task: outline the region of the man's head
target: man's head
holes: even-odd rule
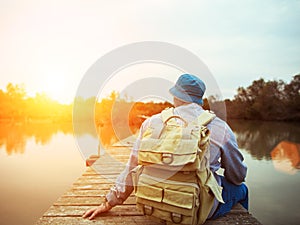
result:
[[[203,105],[203,96],[206,89],[204,82],[196,76],[189,74],[182,74],[178,79],[175,85],[169,90],[172,95],[177,99],[183,102],[190,103],[196,103],[200,105]]]

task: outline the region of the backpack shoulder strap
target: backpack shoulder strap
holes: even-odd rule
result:
[[[206,110],[198,116],[197,121],[199,125],[205,126],[213,120],[213,119],[217,116],[211,111]]]
[[[161,112],[161,116],[162,122],[163,123],[155,124],[155,126],[152,126],[152,131],[151,138],[158,139],[160,136],[164,127],[164,123],[171,117],[174,116],[173,110],[175,109],[173,108],[168,108],[164,110]]]
[[[168,108],[166,109],[161,112],[161,117],[164,124],[170,117],[174,116],[174,108]]]

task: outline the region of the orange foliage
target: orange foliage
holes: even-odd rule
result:
[[[66,133],[72,132],[72,118],[73,104],[64,104],[54,101],[44,94],[37,93],[35,97],[28,97],[23,86],[19,85],[8,84],[5,91],[0,90],[0,122],[1,127],[0,132],[0,146],[5,145],[8,153],[10,154],[15,151],[22,152],[26,143],[26,139],[31,136],[34,136],[36,141],[44,144],[51,139],[52,135],[59,129]],[[95,97],[84,99],[80,97],[74,98],[79,111],[77,115],[82,123],[82,132],[86,133],[90,133],[91,126],[87,126],[85,122],[90,116],[94,117],[95,124],[100,135],[101,140],[105,145],[109,145],[120,139],[124,138],[137,132],[143,121],[148,117],[159,112],[168,107],[173,106],[169,103],[139,102],[135,102],[120,98],[118,92],[112,92],[110,96],[97,102]],[[95,110],[93,116],[88,112],[91,107]]]

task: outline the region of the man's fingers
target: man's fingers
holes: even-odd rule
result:
[[[82,217],[85,218],[92,214],[96,209],[97,208],[92,208],[94,209],[91,209],[85,212]]]
[[[91,209],[85,212],[82,217],[85,218],[89,217],[90,220],[94,219],[98,214],[109,211],[112,208],[106,205],[107,204],[103,204],[99,206],[99,207]]]
[[[89,218],[89,220],[91,220],[95,218],[98,214],[102,212],[102,208],[97,208],[92,214]]]

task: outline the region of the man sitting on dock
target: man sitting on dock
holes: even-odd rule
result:
[[[231,129],[226,122],[217,117],[206,126],[211,131],[210,140],[210,169],[213,173],[219,185],[223,187],[222,196],[225,203],[219,203],[216,199],[207,219],[215,219],[228,213],[236,203],[240,203],[244,208],[248,209],[248,190],[244,182],[246,176],[247,168],[243,161],[243,157],[239,149],[234,135]],[[174,114],[179,115],[188,121],[193,121],[205,110],[202,108],[203,102],[203,96],[206,89],[204,82],[196,76],[188,74],[184,74],[179,77],[174,87],[169,90],[172,95],[175,107]],[[106,201],[97,207],[91,209],[84,213],[83,217],[91,219],[104,212],[108,211],[115,206],[123,203],[133,191],[133,187],[131,175],[131,171],[138,165],[137,152],[139,148],[141,138],[146,129],[150,126],[154,119],[160,118],[160,113],[145,120],[141,127],[139,137],[135,143],[125,170],[118,177],[115,185],[106,196]],[[216,173],[220,168],[224,168],[224,177]]]

